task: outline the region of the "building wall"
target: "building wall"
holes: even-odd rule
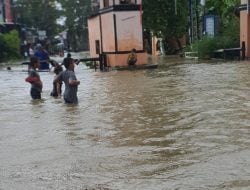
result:
[[[4,0],[4,3],[5,7],[4,5],[5,9],[5,22],[8,23],[13,23],[12,7],[12,5],[11,0]]]
[[[102,30],[101,30],[103,45],[103,52],[114,52],[115,50],[115,37],[114,20],[114,16],[113,12],[108,12],[110,13],[102,14],[101,17],[101,21],[102,25],[101,26]]]
[[[120,67],[124,67],[128,66],[127,63],[128,54],[108,54],[107,57],[107,61],[109,66],[114,67],[118,66]],[[147,53],[143,52],[141,53],[137,53],[137,61],[136,65],[143,65],[147,64]]]
[[[250,28],[249,30],[250,22],[250,10],[249,12],[246,10],[242,10],[240,13],[240,41],[243,42],[244,40],[246,47],[246,57],[250,57]],[[246,4],[247,2],[247,0],[241,0],[241,4]]]
[[[96,45],[96,40],[99,40],[100,44],[100,48],[101,47],[101,43],[100,26],[100,18],[101,17],[98,16],[94,17],[88,20],[88,28],[89,32],[88,33],[89,37],[89,41],[90,55],[92,57],[97,57],[100,55],[96,54],[96,48],[95,43]]]
[[[137,11],[130,11],[128,12],[120,12],[116,14],[117,32],[118,47],[118,51],[129,51],[132,49],[130,48],[135,48],[137,50],[143,50],[143,43],[142,28],[140,22],[140,13]]]
[[[127,60],[128,54],[134,47],[137,51],[138,62],[135,64],[140,65],[147,64],[147,53],[144,52],[143,45],[143,36],[141,20],[141,12],[138,10],[129,9],[127,10],[123,10],[107,9],[106,12],[104,11],[93,17],[88,20],[89,37],[90,49],[90,57],[97,57],[100,55],[96,54],[96,45],[95,41],[100,39],[100,53],[105,53],[107,60],[107,64],[112,67],[121,66],[127,66]],[[100,9],[104,5],[102,0],[100,3]],[[137,4],[141,3],[141,1],[137,0]],[[109,3],[113,3],[113,0],[112,1]],[[117,0],[114,1],[117,3]]]
[[[91,56],[96,56],[95,51],[95,40],[100,40],[100,46],[103,41],[102,48],[102,52],[130,51],[133,47],[137,50],[143,50],[143,45],[142,28],[140,25],[140,13],[137,11],[126,11],[122,12],[111,12],[99,15],[88,20],[89,35],[89,39]],[[100,16],[101,18],[101,29],[100,26]],[[116,39],[117,41],[117,50],[116,47]],[[115,25],[116,27],[116,35],[115,32]],[[115,14],[115,19],[114,17]]]

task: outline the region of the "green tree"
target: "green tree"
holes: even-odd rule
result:
[[[160,34],[164,36],[165,35],[170,35],[178,37],[184,36],[182,35],[185,34],[187,30],[188,18],[187,20],[188,12],[188,5],[187,0],[176,0],[176,4],[175,5],[175,0],[143,0],[143,22],[144,28],[149,29],[155,34],[158,35]]]
[[[18,57],[20,50],[20,41],[18,32],[15,30],[11,30],[13,31],[8,32],[10,33],[4,34],[4,41],[6,42],[7,46],[10,51],[12,56]]]
[[[151,31],[155,35],[158,37],[162,37],[166,43],[169,39],[175,39],[178,43],[178,39],[187,33],[188,25],[188,1],[186,0],[153,0],[155,1],[149,0],[143,0],[143,25],[144,29]],[[172,51],[176,48],[171,46],[169,47],[168,45],[169,50],[167,51]],[[177,44],[179,44],[180,47],[180,43]]]
[[[19,51],[20,53],[20,40],[18,34],[19,33],[15,30],[13,30],[8,33],[5,34],[1,34],[0,32],[0,61],[2,61],[8,59],[19,58],[20,56]]]
[[[32,27],[36,28],[40,30],[44,30],[46,31],[48,36],[52,36],[58,32],[57,21],[60,15],[59,16],[59,11],[56,7],[56,0],[16,0],[14,5],[15,9],[14,8],[15,18],[16,22],[26,26],[28,27]]]
[[[219,15],[220,18],[222,22],[223,26],[225,26],[229,24],[231,20],[235,19],[235,17],[239,17],[239,14],[238,7],[240,4],[240,0],[220,0],[222,1],[214,0],[209,0],[211,1],[206,1],[206,7],[207,11],[215,14]]]
[[[64,26],[67,31],[68,35],[67,36],[68,42],[72,49],[76,51],[84,49],[86,49],[83,44],[87,45],[87,19],[90,13],[91,1],[92,0],[77,0],[73,1],[69,0],[59,0],[59,1],[63,8],[61,14],[66,18],[65,22],[65,26]]]
[[[238,8],[240,4],[240,0],[224,0],[220,1],[214,0],[208,0],[206,1],[205,10],[205,14],[211,14],[219,16],[220,23],[219,24],[219,34],[214,38],[203,36],[201,40],[194,44],[193,49],[194,51],[198,51],[199,53],[199,57],[210,57],[214,56],[214,51],[217,49],[231,48],[240,47],[240,23],[239,10]]]

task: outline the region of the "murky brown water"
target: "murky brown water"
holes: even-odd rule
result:
[[[53,73],[39,73],[44,83],[43,101],[32,101],[29,95],[29,85],[23,81],[27,74],[20,71],[26,67],[18,66],[13,66],[11,71],[7,71],[5,67],[0,69],[0,190],[24,189],[41,190],[55,189],[66,190],[70,189],[83,190],[181,190],[245,190],[250,189],[250,68],[249,62],[219,63],[195,63],[189,60],[189,63],[166,67],[162,66],[155,70],[97,72],[88,69],[83,65],[77,66],[76,75],[82,81],[78,91],[79,101],[79,106],[68,106],[64,104],[62,99],[55,99],[49,96],[52,87]]]

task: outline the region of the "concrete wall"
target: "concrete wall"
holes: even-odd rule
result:
[[[102,32],[103,50],[103,52],[114,52],[115,50],[115,38],[114,19],[113,12],[109,12],[101,15],[102,25],[101,24]]]
[[[246,10],[242,10],[240,13],[240,38],[241,44],[244,40],[245,41],[246,49],[246,57],[250,57],[250,28],[249,30],[250,22],[250,10],[249,12]],[[241,4],[247,4],[247,0],[241,0]]]
[[[96,50],[95,41],[98,40],[100,41],[100,46],[101,48],[101,43],[100,26],[100,20],[99,16],[95,16],[97,17],[94,17],[88,20],[88,30],[89,40],[90,56],[93,57],[97,57],[100,55],[96,54]]]
[[[140,22],[140,13],[137,11],[131,11],[129,12],[121,12],[118,14],[116,14],[117,28],[118,51],[130,51],[133,47],[137,50],[143,50],[143,45],[142,28]]]
[[[108,54],[107,57],[108,65],[112,67],[116,67],[117,66],[122,67],[126,67],[127,65],[127,60],[128,54]],[[147,53],[137,53],[137,61],[136,65],[142,65],[147,64]]]

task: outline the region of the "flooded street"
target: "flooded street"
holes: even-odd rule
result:
[[[52,98],[49,94],[52,89],[53,73],[41,72],[40,75],[44,85],[41,101],[32,101],[29,93],[30,85],[24,81],[27,73],[22,71],[26,66],[12,66],[12,71],[7,71],[5,67],[0,67],[0,78],[1,82],[0,97],[0,190],[46,190],[50,189],[63,190],[212,190],[250,190],[250,62],[214,63],[198,63],[194,61],[165,67],[162,59],[159,68],[154,70],[96,72],[81,64],[76,67],[76,76],[81,82],[78,90],[79,106],[73,106],[65,105],[62,98]]]

